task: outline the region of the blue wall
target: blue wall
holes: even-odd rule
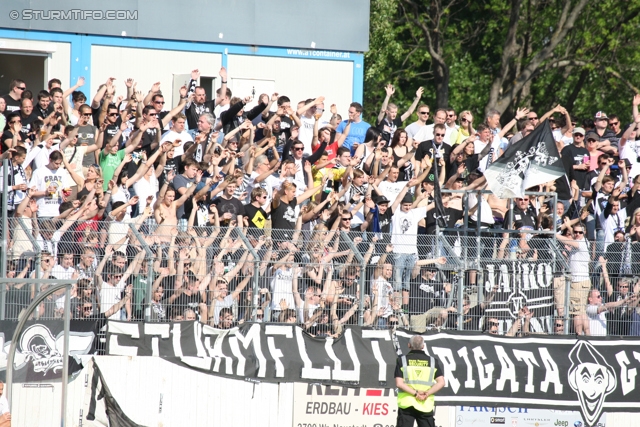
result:
[[[353,66],[353,82],[352,97],[353,101],[363,103],[364,56],[360,53],[333,51],[292,49],[275,47],[260,47],[194,42],[142,39],[134,39],[126,37],[116,37],[47,32],[0,29],[0,38],[6,38],[39,41],[64,42],[70,43],[71,47],[70,69],[71,73],[69,77],[72,84],[81,76],[85,76],[85,86],[90,88],[91,46],[96,45],[136,48],[173,50],[214,53],[222,53],[222,65],[227,67],[227,54],[234,54],[255,56],[318,59],[351,62]],[[233,69],[228,71],[233,74]]]

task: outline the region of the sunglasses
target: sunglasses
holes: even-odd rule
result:
[[[456,115],[454,114],[447,114],[447,117],[453,117]]]
[[[575,138],[580,137],[580,138],[584,137],[584,135],[577,133],[578,134],[573,134],[574,139]]]
[[[560,327],[561,328],[565,326],[561,323],[556,323],[555,326],[556,328]]]
[[[574,234],[578,234],[583,235],[584,233],[584,231],[574,231]]]
[[[618,122],[612,122],[608,124],[611,126],[615,126],[621,124]]]
[[[435,135],[435,136],[439,137],[443,137],[446,135],[443,133],[437,133],[433,135]]]
[[[529,117],[529,120],[538,120],[538,119],[537,115],[536,117]]]
[[[294,147],[293,150],[296,151],[302,151],[305,149],[302,147]]]
[[[351,218],[341,218],[342,221],[351,221]]]
[[[14,89],[25,90],[26,90],[26,86],[24,87],[17,87]]]
[[[113,117],[118,116],[118,113],[112,113],[108,114],[109,117]]]
[[[462,118],[461,121],[461,123],[468,123],[469,121],[468,119],[464,118]]]
[[[593,142],[594,143],[598,141],[594,139],[593,139],[587,139],[587,142]]]
[[[10,124],[19,123],[21,123],[21,120],[13,120],[15,121],[11,121]]]
[[[157,113],[148,113],[149,116],[153,117],[157,116]]]
[[[166,103],[163,101],[154,101],[155,104],[159,104],[163,105]]]
[[[93,114],[89,113],[84,113],[80,115],[83,117],[89,117]]]
[[[429,115],[429,112],[419,112],[420,115]]]

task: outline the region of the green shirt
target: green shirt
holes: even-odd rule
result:
[[[125,150],[123,149],[114,154],[105,154],[103,149],[100,153],[99,160],[100,166],[102,170],[102,174],[104,181],[103,188],[105,191],[108,190],[108,184],[111,179],[113,179],[114,173],[117,168],[124,158],[125,156]]]

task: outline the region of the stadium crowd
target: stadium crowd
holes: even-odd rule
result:
[[[72,88],[62,89],[59,79],[51,79],[45,91],[27,87],[21,79],[12,80],[8,94],[0,98],[1,152],[7,163],[7,192],[2,194],[9,218],[7,263],[6,318],[17,319],[42,286],[20,283],[20,278],[74,279],[71,310],[74,318],[167,321],[196,320],[223,329],[248,321],[293,322],[317,336],[340,334],[343,324],[362,324],[383,328],[460,328],[508,335],[573,332],[590,335],[640,335],[638,263],[640,254],[640,123],[640,94],[631,100],[631,124],[625,126],[619,117],[600,111],[581,122],[560,105],[541,115],[525,108],[518,109],[513,120],[505,124],[496,110],[479,119],[468,110],[432,109],[420,101],[424,90],[419,88],[409,109],[403,112],[391,102],[395,88],[389,84],[374,125],[362,120],[363,105],[335,106],[321,96],[298,101],[278,93],[242,98],[227,88],[228,74],[222,67],[215,99],[207,100],[196,69],[173,109],[166,106],[159,82],[142,94],[133,79],[126,79],[122,95],[117,92],[115,79],[106,80],[88,102],[81,77]],[[455,271],[461,243],[490,260],[550,260],[551,252],[566,260],[567,269],[554,267],[553,303],[544,323],[530,306],[519,307],[515,317],[484,313],[494,301],[498,286],[486,288],[481,271]],[[483,172],[511,145],[518,143],[548,119],[566,174],[556,180],[528,190],[539,193],[513,200],[499,199],[487,191]],[[65,301],[60,294],[49,297],[34,314],[42,318],[61,317]],[[481,248],[459,236],[473,236],[481,229]]]

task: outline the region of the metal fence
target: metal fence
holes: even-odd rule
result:
[[[403,236],[355,231],[334,231],[321,224],[302,230],[284,230],[199,227],[158,227],[153,221],[133,219],[129,222],[94,221],[75,223],[46,219],[12,218],[10,222],[6,258],[7,278],[15,280],[2,288],[3,318],[17,320],[22,314],[45,319],[60,318],[65,304],[60,296],[52,295],[33,313],[23,314],[25,308],[44,288],[40,284],[22,284],[20,279],[77,279],[70,306],[73,318],[96,318],[103,313],[110,319],[159,322],[195,319],[216,327],[229,328],[243,322],[293,322],[303,325],[309,333],[319,336],[339,335],[344,324],[357,324],[380,328],[404,327],[420,331],[439,327],[507,335],[585,333],[619,335],[639,335],[640,315],[634,295],[640,294],[639,272],[640,244],[628,241],[609,244],[601,255],[587,241],[587,270],[583,278],[572,276],[571,264],[581,251],[562,241],[554,231],[510,230],[488,226],[439,228],[431,235]],[[608,311],[589,313],[589,303],[598,293],[609,304]]]

